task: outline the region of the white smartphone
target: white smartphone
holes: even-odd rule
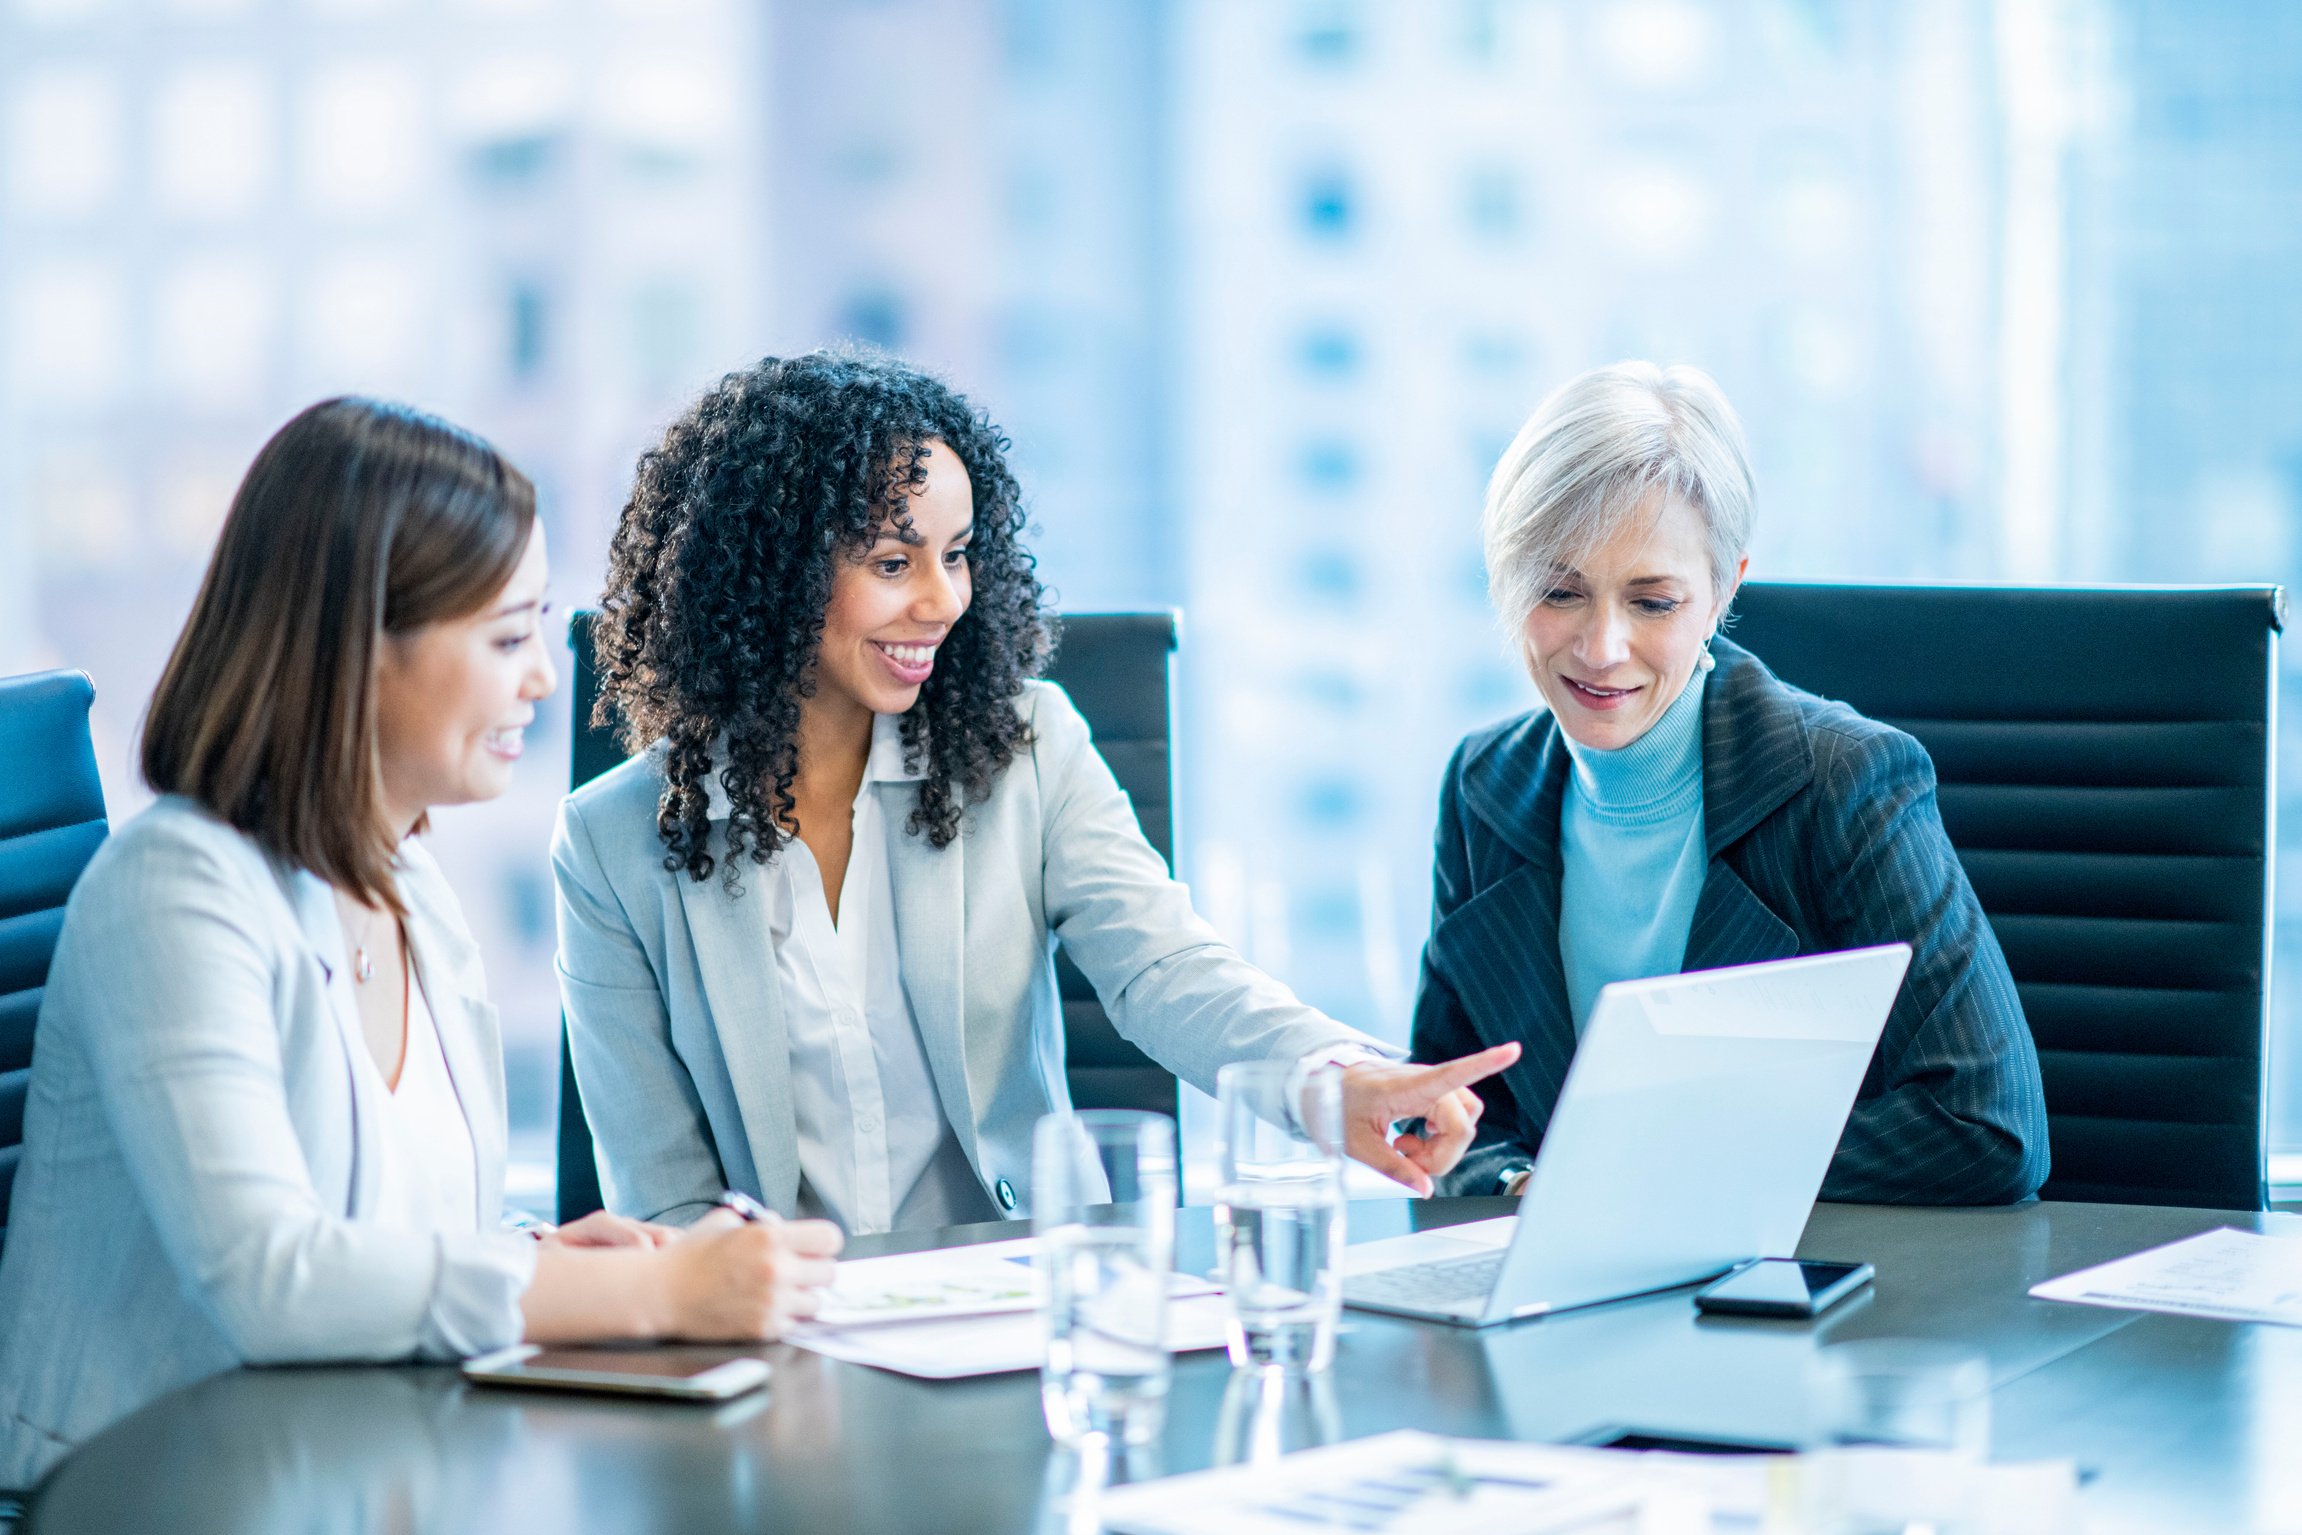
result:
[[[658,1345],[561,1347],[521,1344],[471,1359],[461,1367],[465,1378],[481,1384],[614,1393],[717,1402],[764,1386],[772,1370],[766,1360],[721,1348]]]

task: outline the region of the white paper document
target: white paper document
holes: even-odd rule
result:
[[[1039,1368],[1045,1351],[1036,1312],[1035,1239],[1027,1238],[841,1262],[816,1318],[790,1331],[787,1341],[825,1356],[931,1379],[945,1379]],[[1218,1347],[1225,1342],[1221,1288],[1209,1280],[1180,1273],[1171,1276],[1170,1345],[1176,1352]]]
[[[950,1379],[1039,1369],[1044,1360],[1045,1346],[1039,1317],[1029,1312],[836,1328],[810,1324],[794,1329],[786,1341],[831,1358],[928,1379]],[[1226,1306],[1221,1295],[1195,1295],[1170,1302],[1167,1327],[1169,1348],[1177,1353],[1224,1347],[1226,1340]]]
[[[820,1326],[840,1328],[877,1323],[1031,1311],[1035,1304],[1031,1238],[839,1262],[816,1319]]]
[[[876,1324],[1028,1312],[1035,1310],[1034,1239],[1025,1238],[840,1262],[814,1323],[822,1327],[843,1329]],[[1220,1288],[1209,1280],[1177,1273],[1170,1293],[1181,1296],[1217,1293]]]
[[[1654,1530],[1736,1532],[1782,1529],[1955,1527],[1972,1535],[2064,1535],[2077,1529],[2075,1471],[2068,1461],[1989,1467],[1938,1452],[1883,1450],[1828,1451],[1796,1456],[1706,1456],[1453,1439],[1403,1430],[1290,1455],[1268,1463],[1222,1468],[1104,1492],[1095,1513],[1113,1535],[1304,1535],[1311,1529],[1369,1535],[1646,1535]]]
[[[2302,1240],[2221,1228],[2032,1286],[2030,1296],[2057,1301],[2239,1321],[2302,1326]]]

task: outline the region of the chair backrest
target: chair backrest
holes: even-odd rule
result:
[[[2106,588],[1747,583],[1729,632],[1784,680],[1910,732],[1933,756],[1943,823],[2005,952],[2038,1050],[2050,1124],[2049,1198],[2256,1209],[2265,1205],[2266,1018],[2274,812],[2276,645],[2284,603],[2278,587]]]
[[[1063,686],[1090,725],[1100,751],[1130,798],[1146,838],[1173,867],[1172,655],[1178,642],[1178,620],[1173,612],[1069,615],[1060,620],[1060,645],[1047,676]],[[1115,1031],[1088,981],[1059,949],[1056,964],[1065,1023],[1068,1086],[1080,1107],[1132,1107],[1177,1113],[1177,1080]],[[592,1141],[562,1030],[557,1206],[562,1222],[602,1207]],[[569,629],[574,658],[574,731],[570,787],[578,787],[624,760],[613,733],[590,724],[600,685],[590,637],[594,612],[575,613]]]
[[[9,1202],[20,1156],[36,1019],[69,893],[109,830],[89,729],[93,685],[83,672],[54,671],[0,679],[0,1243],[4,1243]]]

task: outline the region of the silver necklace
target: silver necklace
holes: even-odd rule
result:
[[[353,940],[353,974],[356,982],[364,984],[372,981],[375,971],[374,963],[366,944],[376,914],[372,908],[367,908],[358,934]]]

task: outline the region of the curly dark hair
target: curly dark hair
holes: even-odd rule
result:
[[[889,525],[909,530],[908,496],[925,484],[928,444],[942,442],[964,466],[973,487],[972,602],[941,645],[935,669],[900,726],[909,766],[926,772],[906,828],[945,848],[959,833],[965,808],[986,798],[997,776],[1030,742],[1014,701],[1052,652],[1034,560],[1023,546],[1019,487],[1004,459],[1009,440],[944,382],[878,353],[843,349],[763,361],[725,377],[669,427],[659,445],[643,455],[614,539],[595,641],[602,683],[593,723],[618,729],[628,752],[661,739],[666,783],[657,814],[668,868],[705,881],[719,863],[732,892],[744,859],[762,865],[793,835],[801,700],[810,696],[836,564],[861,558]],[[730,806],[724,851],[713,849],[706,775],[716,769]]]

